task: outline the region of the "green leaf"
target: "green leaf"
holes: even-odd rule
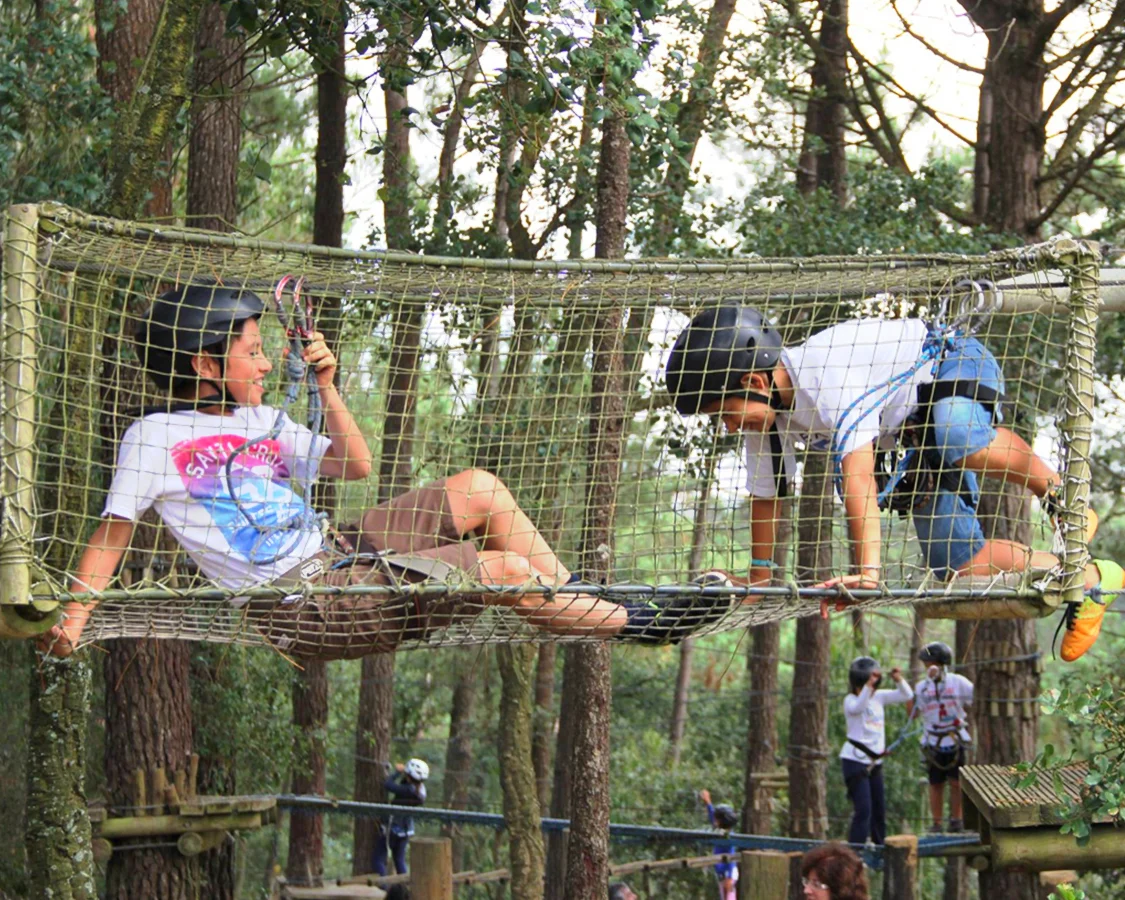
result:
[[[258,179],[267,183],[271,183],[272,171],[272,166],[268,160],[259,158],[255,162],[253,168],[253,176]]]

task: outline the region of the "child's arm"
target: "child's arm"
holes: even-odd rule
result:
[[[751,550],[752,560],[764,562],[772,560],[775,548],[776,525],[780,510],[780,501],[776,498],[753,498],[750,503],[751,529]],[[772,574],[770,566],[755,566],[751,564],[749,578],[750,584],[768,584]]]
[[[119,565],[130,544],[135,526],[133,521],[109,516],[102,521],[91,537],[79,562],[71,588],[74,593],[105,590],[112,581]],[[96,599],[86,603],[75,600],[65,604],[63,622],[48,632],[46,649],[58,656],[69,656],[75,649],[91,613],[97,603]]]
[[[875,473],[875,455],[873,442],[852,451],[843,458],[841,467],[843,499],[855,566],[855,573],[832,579],[818,586],[823,587],[843,586],[858,588],[878,588],[881,570],[881,534]]]
[[[367,443],[358,426],[335,386],[334,379],[337,368],[337,360],[320,332],[316,332],[302,354],[307,364],[313,366],[324,411],[326,432],[331,444],[321,461],[319,472],[323,477],[347,480],[361,480],[369,477],[372,467],[372,457]]]

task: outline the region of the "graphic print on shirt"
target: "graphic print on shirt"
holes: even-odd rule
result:
[[[248,438],[236,435],[216,435],[182,441],[171,448],[171,456],[189,494],[209,512],[234,552],[252,563],[267,563],[288,553],[306,535],[293,523],[309,511],[307,504],[289,486],[290,473],[281,453],[277,440],[262,440],[243,452]],[[229,491],[225,472],[227,461],[233,453],[235,458],[230,470]],[[230,490],[235,492],[238,502],[231,496]]]

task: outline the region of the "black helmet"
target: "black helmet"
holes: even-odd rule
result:
[[[747,372],[772,371],[780,359],[782,344],[781,335],[755,308],[726,305],[708,309],[696,315],[676,340],[666,367],[666,385],[675,402],[675,407],[681,414],[690,415],[732,393],[743,392],[742,379]]]
[[[927,664],[934,664],[944,666],[952,665],[953,655],[951,648],[943,642],[932,642],[923,647],[919,654],[919,660]]]
[[[873,672],[881,668],[876,660],[869,656],[862,656],[853,660],[849,668],[849,682],[852,690],[861,689],[869,680]],[[876,686],[881,682],[881,676]]]
[[[714,820],[717,827],[724,830],[734,828],[738,821],[738,816],[733,807],[729,804],[718,804],[713,809]]]
[[[218,345],[229,339],[239,323],[262,316],[265,307],[261,299],[251,291],[217,286],[188,286],[167,291],[155,300],[147,318],[140,323],[136,339],[142,363],[161,388],[176,390],[195,376],[190,359],[201,350]]]
[[[188,286],[167,291],[155,301],[146,320],[142,324],[140,337],[146,345],[170,351],[178,350],[193,353],[228,339],[234,326],[249,319],[260,317],[265,309],[261,299],[251,291],[221,287]]]

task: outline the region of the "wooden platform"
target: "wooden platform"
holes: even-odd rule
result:
[[[1084,780],[1089,771],[1086,765],[1078,765],[1065,768],[1059,773],[1063,795],[1057,794],[1050,774],[1042,774],[1037,785],[1020,789],[1011,786],[1015,771],[1013,767],[993,765],[971,765],[961,768],[961,784],[966,802],[966,825],[971,828],[986,823],[992,828],[1019,828],[1061,824],[1060,808],[1066,799],[1079,801]],[[969,808],[985,821],[970,822],[968,812]]]
[[[994,868],[1017,867],[1032,871],[1071,869],[1083,870],[1125,867],[1125,828],[1118,827],[1111,818],[1094,819],[1089,841],[1080,847],[1074,837],[1060,832],[1062,806],[1068,801],[1080,801],[1088,769],[1086,765],[1068,766],[1058,773],[1058,792],[1052,773],[1041,773],[1038,784],[1024,788],[1012,787],[1015,769],[1007,766],[982,765],[962,767],[961,772],[966,828],[979,832],[981,842],[989,851],[988,863]]]

